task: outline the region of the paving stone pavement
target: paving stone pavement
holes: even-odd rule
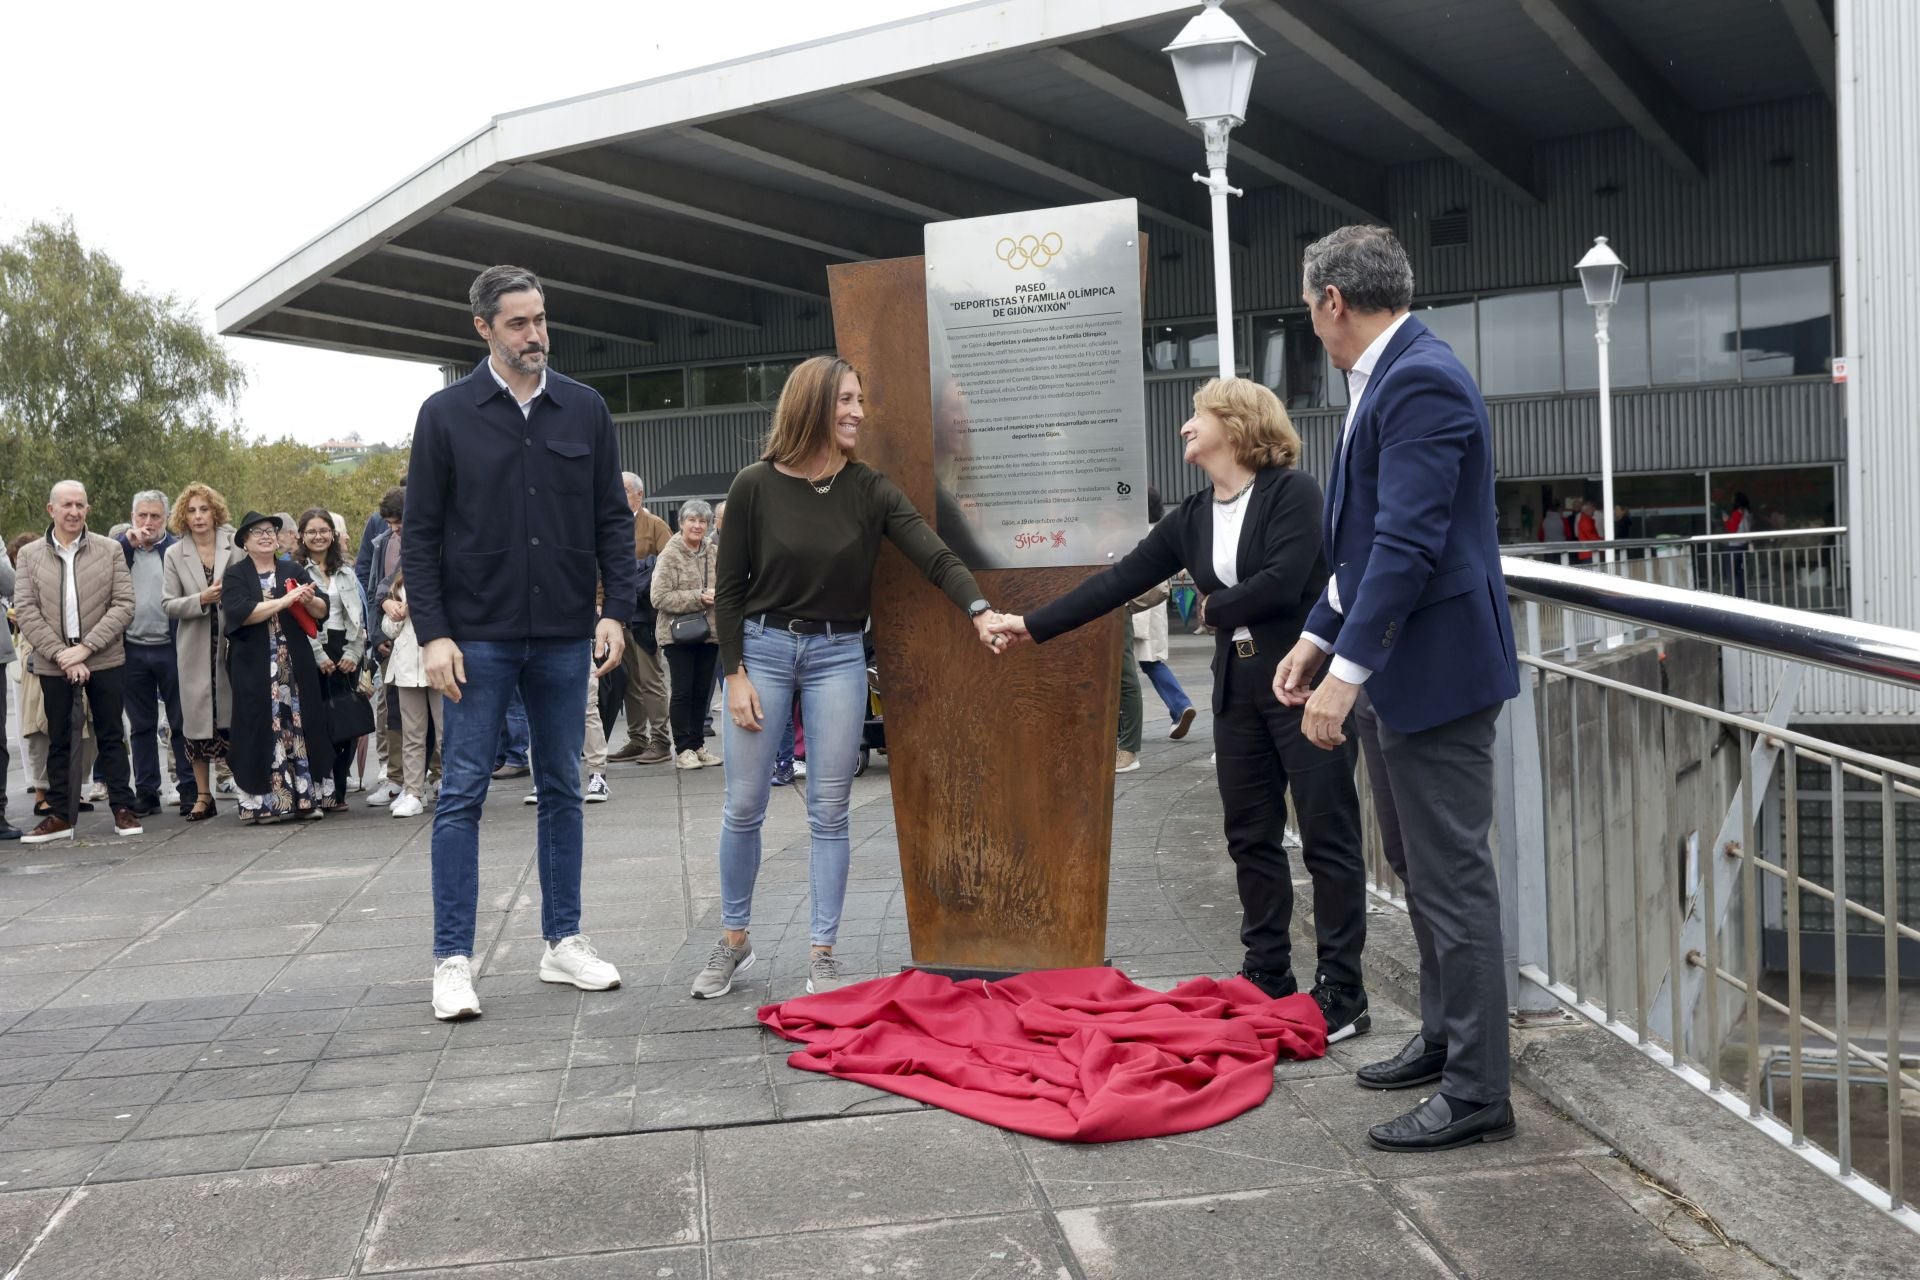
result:
[[[144,837],[118,842],[96,815],[75,846],[0,846],[0,1277],[312,1277],[401,1274],[490,1280],[615,1276],[1169,1277],[1744,1276],[1772,1273],[1704,1232],[1575,1125],[1521,1094],[1521,1137],[1507,1144],[1422,1158],[1370,1150],[1363,1131],[1412,1100],[1353,1088],[1352,1068],[1395,1049],[1414,1023],[1398,1009],[1376,1007],[1376,1032],[1313,1062],[1280,1064],[1269,1102],[1228,1124],[1179,1138],[1091,1147],[1037,1141],[784,1065],[787,1046],[757,1028],[757,1007],[801,992],[808,944],[803,797],[776,790],[752,932],[761,962],[729,998],[695,1003],[686,990],[715,936],[721,772],[615,766],[612,803],[587,808],[586,924],[626,986],[590,995],[536,980],[542,946],[525,781],[498,783],[481,841],[480,1020],[449,1026],[429,1017],[429,819],[397,820],[364,805],[311,826],[258,828],[157,817]],[[1166,742],[1163,711],[1151,694],[1143,770],[1118,780],[1108,945],[1118,967],[1151,986],[1237,969],[1237,900],[1222,843],[1205,714],[1186,743]],[[856,971],[890,972],[910,959],[885,763],[854,783],[853,872],[838,952]],[[1205,646],[1179,639],[1174,664],[1191,692],[1206,690]]]

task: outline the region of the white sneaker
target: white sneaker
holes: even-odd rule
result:
[[[794,763],[794,773],[795,777],[803,778],[807,776],[807,766],[805,761],[796,759]]]
[[[1287,825],[1284,830],[1283,839],[1283,848],[1290,850],[1299,850],[1303,848],[1302,838],[1298,830],[1291,825]]]
[[[382,780],[379,785],[370,792],[367,797],[367,803],[371,806],[387,806],[401,795],[401,790],[388,780]]]
[[[83,799],[93,803],[107,799],[107,790],[105,784],[97,781],[89,781],[83,788]]]
[[[723,759],[703,745],[696,753],[696,757],[702,766],[710,767],[723,765]]]
[[[161,798],[163,805],[171,807],[177,807],[180,801],[180,795],[177,785],[170,780],[163,788]]]
[[[590,777],[585,791],[584,798],[585,803],[603,803],[610,800],[610,789],[604,775],[600,773],[593,773]]]
[[[441,961],[434,970],[432,1005],[434,1016],[440,1020],[455,1020],[480,1016],[481,1010],[473,985],[471,960],[466,956],[451,956]]]
[[[538,802],[538,795],[537,790],[531,790],[523,797],[523,805],[528,806],[535,806]]]
[[[408,818],[420,816],[424,811],[424,805],[420,798],[410,793],[404,793],[392,801],[389,811],[391,816],[397,818]]]
[[[683,750],[675,758],[675,767],[684,770],[694,770],[704,767],[695,752],[691,750]]]
[[[607,961],[600,959],[585,935],[576,934],[546,948],[539,969],[539,977],[542,982],[568,984],[584,990],[597,991],[620,987],[621,979],[617,969]]]
[[[231,775],[220,777],[216,787],[217,792],[227,794],[239,794]]]

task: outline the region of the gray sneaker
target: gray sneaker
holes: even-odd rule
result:
[[[849,980],[832,952],[815,950],[810,953],[807,993],[814,994],[835,991],[846,985]]]
[[[749,936],[737,948],[728,944],[724,936],[715,946],[702,970],[695,978],[691,991],[693,998],[710,999],[726,995],[732,990],[735,976],[752,967],[756,959]]]

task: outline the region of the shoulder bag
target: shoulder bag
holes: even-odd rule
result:
[[[708,623],[706,611],[703,609],[697,612],[675,616],[669,620],[669,633],[673,644],[699,644],[707,642],[711,636],[711,629]],[[702,569],[702,590],[706,590],[708,558],[707,547],[703,544],[699,552]]]

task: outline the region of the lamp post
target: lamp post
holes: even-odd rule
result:
[[[1615,538],[1612,453],[1609,320],[1612,307],[1618,302],[1626,266],[1609,247],[1606,236],[1600,236],[1576,266],[1586,300],[1595,311],[1600,427],[1600,444],[1603,496],[1604,538],[1610,544]],[[1610,563],[1616,558],[1610,545],[1603,558]]]
[[[1255,67],[1262,54],[1233,19],[1220,10],[1221,0],[1205,0],[1205,10],[1191,19],[1164,52],[1170,56],[1189,123],[1202,127],[1209,175],[1193,174],[1194,180],[1206,186],[1210,192],[1213,262],[1215,281],[1219,377],[1233,378],[1235,369],[1227,204],[1226,196],[1244,194],[1225,181],[1229,130],[1244,122]]]

